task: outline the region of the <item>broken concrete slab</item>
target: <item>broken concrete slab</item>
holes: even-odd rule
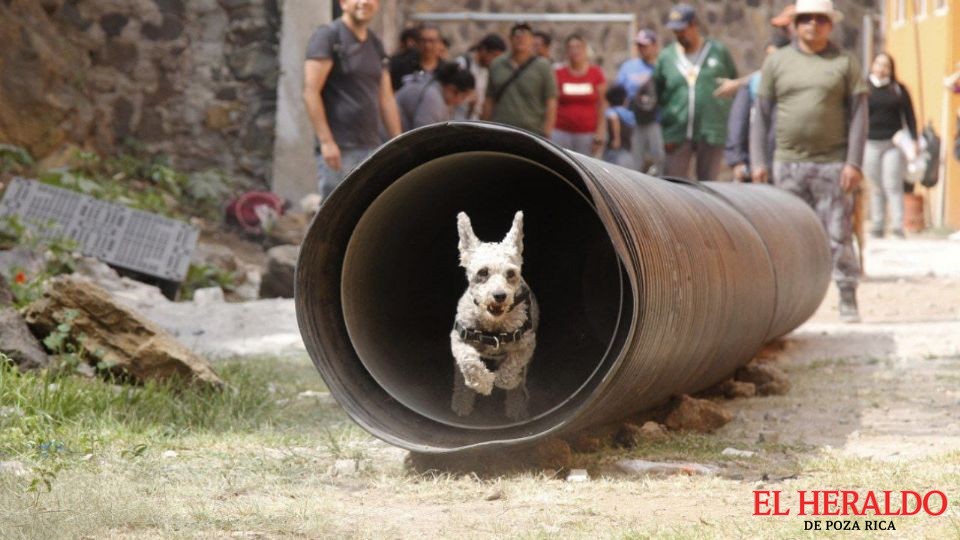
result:
[[[42,369],[50,365],[51,361],[29,329],[26,323],[19,313],[13,307],[0,307],[0,351],[12,360],[17,367],[22,371]]]
[[[70,339],[111,367],[138,381],[179,378],[215,386],[224,384],[205,359],[192,352],[155,324],[115,299],[104,289],[81,277],[69,275],[51,279],[46,283],[43,296],[25,308],[25,319],[33,331],[39,335],[48,335],[62,324],[70,325]]]
[[[217,303],[198,305],[195,298],[193,302],[173,302],[162,295],[158,288],[120,276],[111,268],[95,259],[85,258],[78,261],[76,274],[91,279],[113,295],[117,300],[141,314],[161,327],[194,352],[211,358],[258,355],[288,355],[305,353],[304,346],[299,332],[293,299],[272,299],[238,303]]]
[[[0,274],[0,352],[10,358],[21,371],[40,369],[50,366],[51,361],[35,337],[30,331],[25,321],[18,311],[12,306],[13,296],[5,279]]]

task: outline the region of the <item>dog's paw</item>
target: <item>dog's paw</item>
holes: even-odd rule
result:
[[[483,364],[478,362],[468,364],[463,367],[463,373],[466,386],[478,393],[484,395],[489,395],[492,393],[494,382],[496,375],[489,371]]]
[[[468,389],[462,389],[462,391],[454,393],[451,402],[451,408],[456,415],[460,417],[468,416],[473,412],[476,393]]]

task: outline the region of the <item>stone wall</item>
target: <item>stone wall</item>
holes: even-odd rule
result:
[[[188,169],[216,167],[263,182],[270,177],[278,70],[279,12],[276,0],[1,0],[0,5],[0,41],[5,42],[0,58],[0,140],[25,146],[40,157],[67,141],[109,153],[127,137],[144,144],[147,150],[169,155],[177,166]]]
[[[43,157],[69,142],[109,153],[126,137],[143,143],[148,151],[170,155],[175,165],[186,169],[217,168],[267,184],[270,179],[287,196],[294,199],[313,185],[313,161],[308,142],[300,142],[310,131],[298,100],[300,49],[312,26],[326,18],[330,0],[0,0],[0,141],[27,147],[35,156]],[[381,13],[374,26],[391,49],[400,28],[412,23],[414,13],[462,11],[532,13],[630,13],[637,16],[637,27],[653,27],[666,39],[671,35],[661,25],[674,1],[660,0],[381,0]],[[760,65],[763,45],[770,37],[768,21],[786,3],[782,0],[693,1],[709,34],[727,44],[744,74]],[[629,27],[624,24],[535,24],[555,36],[554,58],[562,58],[562,38],[574,32],[582,33],[592,45],[597,59],[610,75],[628,55]],[[862,15],[879,13],[874,0],[837,0],[837,7],[847,15],[834,37],[847,48],[860,50]],[[451,53],[459,54],[488,31],[506,32],[511,24],[443,23],[439,27],[452,41]],[[309,14],[309,19],[297,15],[282,68],[279,49],[281,10]],[[286,106],[278,119],[277,91],[281,71],[285,72]],[[277,169],[272,161],[276,129],[280,165]]]

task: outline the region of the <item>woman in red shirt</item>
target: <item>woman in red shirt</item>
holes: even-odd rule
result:
[[[606,91],[605,77],[600,67],[589,63],[586,43],[581,36],[575,34],[568,37],[565,42],[567,62],[556,69],[556,75],[558,90],[558,104],[555,128],[551,138],[559,146],[587,155],[594,155],[599,151],[604,140],[604,116],[606,105],[603,97]]]

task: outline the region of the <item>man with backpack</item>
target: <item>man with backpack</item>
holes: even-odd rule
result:
[[[662,174],[664,156],[663,139],[657,111],[657,97],[653,77],[656,61],[659,51],[656,35],[652,30],[644,29],[639,31],[634,40],[636,56],[622,64],[618,72],[616,83],[627,91],[627,106],[633,113],[635,118],[631,149],[638,170],[654,175]]]
[[[318,188],[321,196],[325,199],[350,171],[370,154],[382,142],[378,124],[381,118],[390,138],[400,134],[401,126],[387,64],[387,58],[382,43],[368,27],[379,8],[379,0],[339,0],[343,15],[330,24],[319,27],[310,38],[306,54],[303,98],[317,138]]]
[[[554,128],[557,109],[557,86],[553,68],[549,61],[537,55],[534,49],[534,36],[532,28],[527,23],[520,23],[513,26],[510,32],[511,52],[500,56],[491,63],[489,70],[489,81],[483,106],[482,119],[515,126],[549,138]]]

